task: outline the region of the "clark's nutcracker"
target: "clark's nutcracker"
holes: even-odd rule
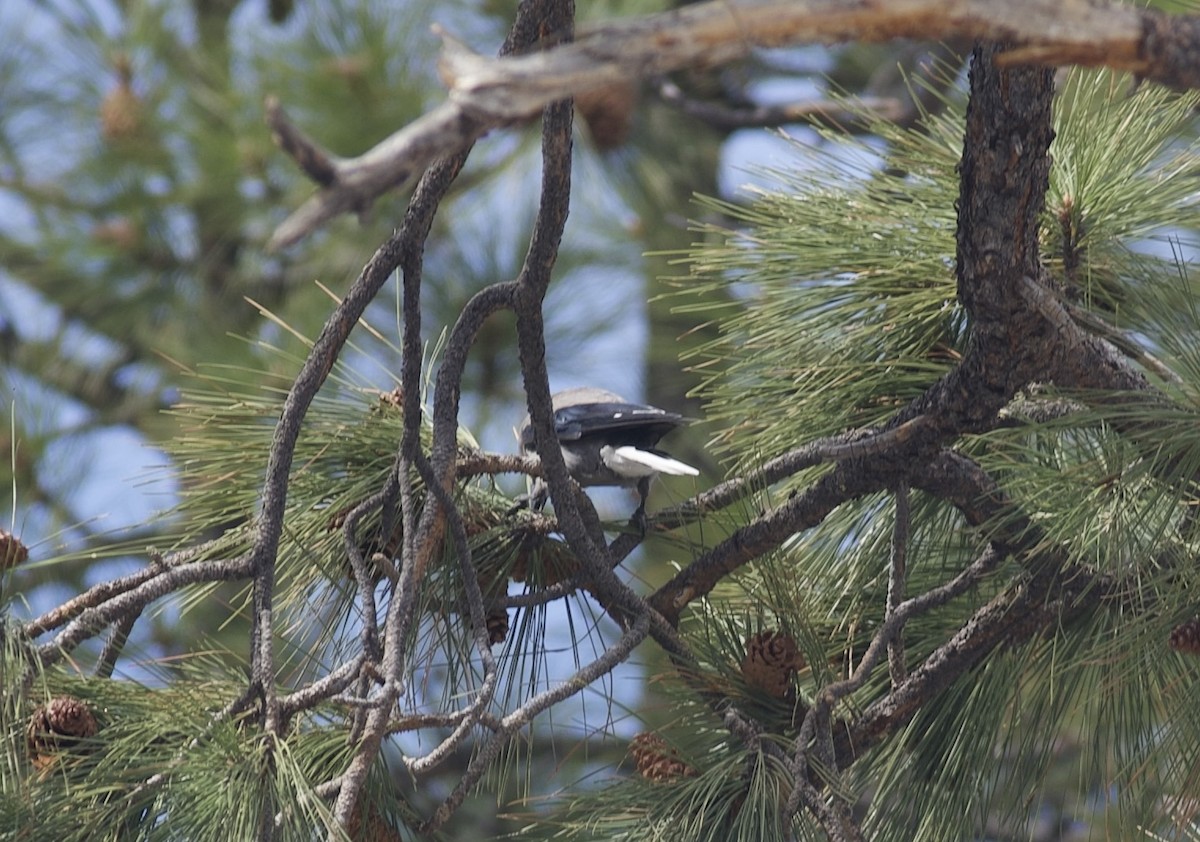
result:
[[[555,431],[569,474],[582,486],[607,485],[637,487],[641,501],[635,517],[642,517],[651,479],[657,474],[698,476],[697,469],[673,458],[655,447],[661,438],[675,428],[686,423],[684,416],[655,407],[629,403],[614,393],[590,387],[579,387],[552,394]],[[517,433],[523,455],[536,454],[533,429],[527,414]],[[535,480],[529,501],[532,508],[541,509],[546,502],[548,490],[543,480]]]

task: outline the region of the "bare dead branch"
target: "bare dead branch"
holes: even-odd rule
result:
[[[327,185],[279,226],[268,243],[268,250],[277,250],[295,243],[343,213],[360,213],[368,209],[378,197],[391,190],[405,188],[422,169],[442,155],[453,154],[467,148],[489,128],[508,122],[502,118],[490,123],[469,114],[456,104],[447,102],[441,105],[362,155],[352,159],[333,159]]]
[[[87,609],[95,607],[149,581],[162,573],[164,568],[180,566],[190,563],[213,550],[217,542],[213,541],[163,556],[151,547],[147,552],[151,562],[148,566],[132,574],[95,585],[87,591],[73,598],[25,624],[22,628],[22,634],[31,640],[68,622]]]
[[[58,661],[83,641],[97,634],[110,624],[139,611],[149,604],[165,595],[188,585],[205,582],[228,581],[244,578],[250,575],[253,566],[249,555],[236,559],[199,561],[158,571],[157,575],[96,605],[85,609],[50,641],[38,647],[37,652],[44,667]]]
[[[310,139],[289,120],[277,97],[269,96],[266,100],[264,107],[267,122],[272,132],[272,137],[284,152],[289,155],[314,182],[323,187],[330,187],[337,179],[336,161],[333,156]]]
[[[909,491],[907,482],[902,482],[894,493],[895,512],[890,559],[886,617],[894,613],[904,599],[907,574],[907,555],[910,525]],[[893,686],[901,683],[906,675],[903,625],[899,625],[888,645],[889,671]]]
[[[122,653],[134,626],[143,612],[143,608],[137,608],[120,618],[113,626],[111,633],[98,659],[94,675],[99,678],[112,678],[116,663]]]
[[[1182,88],[1200,86],[1200,18],[1076,0],[910,0],[862,3],[851,0],[712,0],[660,14],[615,21],[584,30],[577,41],[536,53],[493,60],[476,55],[444,34],[443,75],[450,89],[447,101],[357,158],[325,161],[292,133],[284,132],[284,141],[299,148],[302,159],[322,179],[323,189],[285,221],[270,239],[271,249],[297,242],[340,213],[365,210],[380,194],[404,185],[435,158],[464,149],[488,129],[530,118],[549,103],[598,87],[635,78],[656,77],[684,67],[714,66],[741,58],[755,48],[852,40],[879,41],[901,38],[948,41],[959,39],[1004,41],[1014,45],[1003,63],[1071,64],[1112,67]]]
[[[855,108],[848,107],[845,103],[827,100],[795,103],[785,105],[736,108],[722,103],[700,100],[687,96],[678,85],[668,79],[658,81],[655,91],[663,101],[690,116],[721,129],[733,129],[751,127],[776,127],[791,123],[812,122],[837,126],[850,131],[866,129],[875,120],[897,122],[907,115],[905,104],[893,97],[865,97],[854,101]]]

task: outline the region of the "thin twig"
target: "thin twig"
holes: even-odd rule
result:
[[[811,122],[835,126],[851,131],[866,130],[877,121],[896,122],[907,114],[906,106],[896,97],[865,97],[856,99],[849,103],[832,100],[821,100],[772,106],[732,107],[724,103],[700,100],[687,96],[678,85],[668,79],[659,79],[654,89],[662,100],[686,114],[715,127],[725,130],[752,127],[776,127],[792,123]]]
[[[434,833],[449,819],[462,803],[468,791],[477,783],[506,742],[544,710],[582,691],[625,661],[636,646],[647,636],[650,618],[644,614],[597,658],[577,671],[560,685],[535,695],[501,720],[501,727],[475,755],[459,782],[430,818],[419,827],[421,833]]]
[[[898,688],[872,703],[843,731],[839,730],[835,738],[837,755],[843,764],[851,762],[907,722],[934,697],[943,692],[956,680],[998,648],[1018,646],[1046,629],[1092,612],[1107,601],[1115,599],[1120,603],[1120,595],[1127,585],[1078,567],[1059,568],[1045,564],[1040,573],[1028,580],[1019,580],[972,614],[954,635],[927,657]],[[1062,606],[1061,612],[1047,611],[1046,606],[1054,601]]]
[[[1133,337],[1108,322],[1096,313],[1067,301],[1058,301],[1073,321],[1091,330],[1116,347],[1130,358],[1165,381],[1178,385],[1184,383],[1181,376],[1147,350]]]
[[[835,703],[861,687],[868,678],[882,656],[887,644],[895,638],[895,632],[913,617],[925,613],[941,606],[964,593],[997,567],[1006,554],[991,544],[979,557],[951,580],[918,596],[901,602],[882,623],[851,677],[824,688],[817,698],[827,700],[830,704]]]
[[[911,618],[939,607],[962,594],[995,568],[1005,557],[1006,553],[990,545],[974,562],[948,582],[899,604],[884,620],[850,677],[822,687],[815,696],[813,705],[807,713],[794,744],[794,764],[796,788],[788,799],[789,816],[794,813],[803,797],[802,785],[807,783],[808,752],[811,744],[817,746],[820,761],[829,771],[836,772],[837,762],[829,726],[832,710],[837,703],[863,686],[900,628]]]
[[[131,631],[143,612],[143,608],[137,608],[119,619],[114,625],[109,638],[97,661],[95,672],[96,678],[110,678],[115,668],[116,663],[123,651]]]
[[[281,718],[285,721],[300,711],[309,709],[324,701],[334,699],[360,675],[367,660],[366,652],[360,652],[353,657],[315,681],[280,698],[279,706]]]
[[[344,547],[358,587],[362,615],[361,619],[362,627],[360,636],[364,653],[373,659],[378,659],[380,655],[380,640],[377,609],[375,597],[375,586],[369,571],[360,546],[357,532],[359,523],[366,514],[382,504],[385,492],[381,491],[371,496],[355,507],[346,515],[343,525]]]
[[[894,493],[895,515],[891,546],[887,603],[887,616],[891,616],[904,599],[907,571],[907,549],[910,525],[909,491],[907,482],[901,482]],[[893,686],[899,685],[907,675],[903,629],[903,623],[896,627],[892,640],[888,644],[889,672]]]
[[[418,464],[428,487],[437,497],[447,515],[459,560],[474,641],[484,670],[483,682],[476,693],[474,700],[450,735],[423,757],[405,762],[411,773],[417,776],[436,767],[454,752],[467,738],[492,700],[498,683],[498,673],[496,663],[491,651],[482,596],[476,571],[472,562],[468,539],[461,515],[450,496],[435,480],[432,468],[421,459]]]
[[[89,608],[93,608],[143,584],[162,573],[163,568],[176,567],[191,563],[199,557],[213,550],[220,543],[218,539],[160,557],[153,549],[147,551],[152,563],[144,568],[126,576],[100,583],[29,622],[22,627],[22,633],[28,638],[35,638],[68,622]]]
[[[132,613],[141,611],[146,605],[184,586],[206,582],[229,581],[248,577],[253,569],[248,555],[239,558],[214,561],[200,561],[159,571],[152,578],[97,605],[84,610],[50,641],[38,647],[36,651],[43,667],[48,666],[58,661],[83,641],[97,634],[109,625]]]

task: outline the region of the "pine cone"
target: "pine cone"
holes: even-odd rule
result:
[[[509,628],[509,618],[506,610],[502,609],[496,609],[487,615],[486,620],[489,642],[492,645],[503,643],[506,639]]]
[[[100,110],[101,133],[105,140],[112,142],[131,138],[139,132],[142,124],[142,102],[132,88],[132,70],[127,56],[118,56],[115,60],[115,67],[118,77],[117,85],[109,91],[101,103]]]
[[[569,579],[573,577],[580,571],[581,567],[578,560],[565,545],[560,542],[547,542],[558,545],[553,549],[542,553],[544,587],[551,587]]]
[[[321,68],[324,72],[350,84],[361,83],[367,76],[371,69],[370,61],[367,56],[350,54],[335,56],[323,62]]]
[[[626,142],[631,131],[637,100],[637,88],[632,81],[623,81],[582,92],[575,97],[576,110],[587,125],[594,145],[602,151],[608,151],[618,148]]]
[[[379,406],[382,408],[388,408],[398,410],[403,409],[403,390],[398,386],[387,392],[380,391],[378,395],[379,399]]]
[[[1188,654],[1200,655],[1200,616],[1184,622],[1173,629],[1169,638],[1169,645],[1172,650]]]
[[[28,549],[18,536],[0,528],[0,570],[11,569],[25,562],[28,557]]]
[[[533,542],[533,536],[528,535],[522,538],[512,564],[509,568],[508,575],[513,582],[521,583],[527,581],[529,570],[529,563],[533,554],[530,546]]]
[[[636,735],[630,744],[628,754],[633,760],[637,771],[646,779],[657,782],[671,782],[682,777],[694,777],[699,773],[679,757],[678,752],[667,743],[665,739],[653,732],[643,732]]]
[[[141,243],[141,232],[136,223],[124,216],[119,216],[98,224],[91,229],[91,236],[94,241],[107,246],[111,246],[121,251],[130,252],[137,248]]]
[[[535,553],[539,554],[536,561],[540,561],[540,576],[537,584],[543,587],[551,587],[576,575],[580,569],[578,560],[563,542],[547,538],[531,530],[522,537],[513,563],[509,571],[509,578],[515,582],[524,582],[529,578],[531,562],[535,563]]]
[[[51,765],[61,751],[71,748],[81,739],[90,738],[97,733],[98,727],[95,717],[86,703],[71,696],[60,696],[35,709],[27,724],[26,733],[28,754],[34,767],[40,771]]]
[[[347,835],[356,842],[399,842],[402,838],[398,832],[386,820],[378,809],[373,806],[367,806],[365,819],[357,812],[351,817],[347,830]]]
[[[740,665],[742,674],[748,685],[759,689],[776,698],[786,698],[792,694],[792,674],[805,667],[805,660],[799,652],[796,642],[790,635],[776,631],[764,631],[754,635],[747,641],[745,654]]]

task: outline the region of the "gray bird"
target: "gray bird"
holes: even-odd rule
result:
[[[643,516],[650,480],[657,474],[697,476],[700,471],[655,448],[659,440],[672,430],[686,423],[684,416],[655,407],[629,403],[614,393],[590,387],[579,387],[552,394],[555,431],[569,474],[582,486],[612,485],[638,488],[641,501],[635,517]],[[523,455],[536,454],[533,429],[527,414],[517,433]],[[537,479],[529,496],[529,505],[535,509],[543,508],[549,492],[543,480]]]

